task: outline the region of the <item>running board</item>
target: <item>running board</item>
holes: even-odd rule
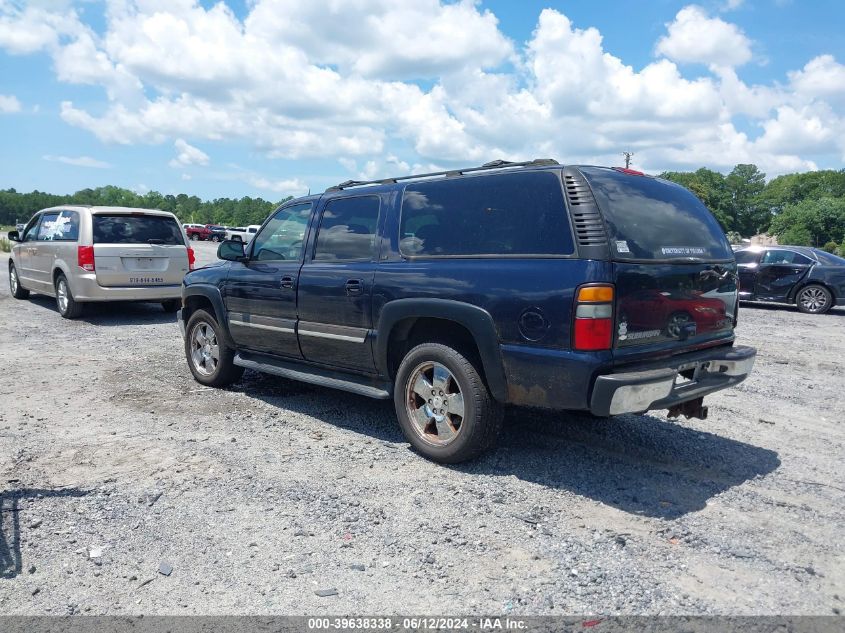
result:
[[[261,354],[241,352],[235,355],[234,364],[246,368],[303,382],[341,390],[377,399],[391,399],[391,385],[385,382],[369,381],[365,378],[360,378],[358,382],[355,376],[312,366],[307,366],[297,363],[287,362],[274,357]]]

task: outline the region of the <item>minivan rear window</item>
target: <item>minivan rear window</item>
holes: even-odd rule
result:
[[[116,214],[112,215],[102,214],[94,214],[93,219],[93,243],[98,244],[145,244],[184,245],[181,229],[175,219],[164,216]]]
[[[593,167],[579,168],[589,182],[605,219],[616,259],[625,260],[709,260],[724,261],[734,259],[728,240],[715,218],[699,199],[679,185],[655,178],[620,173],[612,169]]]
[[[465,256],[541,256],[568,255],[574,252],[572,235],[564,203],[559,172],[539,171],[450,179],[409,184],[404,191],[400,227],[400,253],[412,257]]]

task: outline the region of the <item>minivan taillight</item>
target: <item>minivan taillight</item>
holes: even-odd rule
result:
[[[588,351],[609,350],[612,346],[612,336],[614,287],[609,285],[593,285],[583,287],[579,289],[576,296],[574,325],[573,330],[573,349],[581,351]]]
[[[92,246],[78,246],[78,266],[87,271],[95,271],[94,247]]]
[[[194,270],[195,266],[195,252],[191,247],[187,247],[187,254],[189,266],[189,270]]]

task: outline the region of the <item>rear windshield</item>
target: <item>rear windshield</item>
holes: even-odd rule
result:
[[[519,256],[568,255],[574,251],[571,231],[565,209],[559,173],[542,171],[504,174],[415,183],[406,187],[403,198],[400,227],[400,252],[406,256]]]
[[[93,243],[124,244],[147,244],[184,245],[181,230],[177,222],[172,218],[163,216],[141,215],[107,215],[95,214],[93,218]]]
[[[655,178],[624,174],[610,168],[580,168],[592,187],[607,224],[616,259],[631,260],[733,260],[733,252],[719,224],[706,207],[690,192],[679,185]]]
[[[818,249],[814,249],[814,253],[821,263],[827,265],[845,265],[845,258],[840,257],[836,255]]]

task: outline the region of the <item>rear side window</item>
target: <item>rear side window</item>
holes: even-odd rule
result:
[[[679,185],[654,178],[624,174],[611,169],[584,167],[580,169],[587,179],[595,195],[610,233],[611,243],[618,260],[730,260],[734,257],[729,244],[719,224],[706,207],[690,192]]]
[[[95,214],[93,218],[93,243],[98,244],[147,244],[184,245],[181,231],[178,223],[172,218],[164,216],[117,214],[113,215]]]
[[[565,255],[573,253],[574,248],[568,217],[565,209],[560,178],[558,172],[526,172],[416,183],[407,186],[404,192],[400,226],[400,251],[404,256]]]
[[[314,260],[320,261],[359,260],[372,260],[379,212],[379,198],[375,196],[356,197],[332,200],[327,204],[323,213],[316,241]]]
[[[64,210],[59,212],[52,212],[44,214],[38,233],[37,239],[43,241],[74,241],[78,240],[79,230],[79,214],[74,211]]]

